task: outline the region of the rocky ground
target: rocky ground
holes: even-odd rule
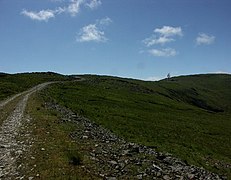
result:
[[[57,104],[51,103],[46,103],[47,108],[55,110],[62,114],[62,118],[60,119],[60,123],[72,122],[78,125],[75,131],[70,133],[71,138],[77,142],[83,151],[87,152],[88,158],[95,162],[88,166],[82,166],[86,172],[93,174],[100,179],[107,179],[111,180],[120,179],[166,179],[164,180],[173,179],[225,179],[225,178],[209,172],[201,168],[190,165],[174,157],[169,154],[165,154],[155,151],[151,148],[133,143],[127,142],[123,139],[118,137],[111,132],[83,117],[79,116],[67,109]]]

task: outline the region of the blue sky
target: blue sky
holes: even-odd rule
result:
[[[103,74],[153,80],[165,77],[169,73],[173,75],[220,72],[231,73],[231,0],[225,0],[38,0],[0,0],[0,71],[11,73],[39,71],[53,71],[65,74]]]

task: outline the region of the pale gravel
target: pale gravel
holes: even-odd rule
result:
[[[12,101],[16,98],[21,96],[21,98],[17,104],[14,110],[3,123],[0,128],[0,179],[14,179],[17,175],[18,174],[16,165],[16,161],[20,154],[24,152],[25,150],[25,145],[21,142],[17,141],[17,137],[19,137],[19,129],[24,121],[28,121],[28,117],[24,116],[24,112],[27,104],[28,98],[29,98],[31,94],[44,88],[48,85],[55,82],[49,82],[41,84],[40,84],[32,88],[27,91],[20,93],[1,102],[0,103],[0,108],[4,108],[4,106],[8,103]]]

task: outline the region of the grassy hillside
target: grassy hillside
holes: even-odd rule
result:
[[[21,92],[30,88],[40,83],[49,81],[53,81],[66,80],[70,78],[56,73],[50,72],[46,72],[48,73],[28,73],[10,74],[0,73],[0,100],[17,93]]]
[[[101,76],[84,76],[87,80],[80,82],[71,82],[52,85],[48,90],[48,95],[61,104],[70,108],[74,111],[102,125],[128,140],[140,143],[154,148],[159,151],[163,151],[171,153],[192,164],[203,167],[214,172],[227,175],[231,177],[230,167],[231,161],[231,127],[231,75],[211,75],[198,75],[172,78],[169,80],[164,80],[157,82],[147,82],[129,79]]]

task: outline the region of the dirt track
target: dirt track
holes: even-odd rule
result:
[[[15,107],[13,112],[9,115],[0,128],[0,179],[11,179],[11,177],[15,177],[17,176],[17,172],[16,161],[20,154],[24,151],[26,147],[24,146],[23,142],[17,141],[17,137],[19,136],[18,131],[23,121],[25,121],[29,120],[29,117],[24,115],[25,108],[27,104],[28,98],[29,98],[31,94],[44,88],[53,82],[48,82],[46,83],[40,84],[32,88],[27,91],[20,93],[1,102],[0,103],[0,108],[4,108],[4,106],[18,97],[20,97],[20,99]]]

